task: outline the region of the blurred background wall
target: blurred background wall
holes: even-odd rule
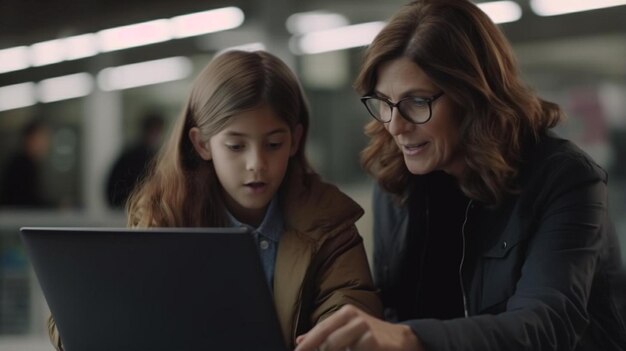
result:
[[[107,183],[114,164],[122,152],[135,146],[142,137],[143,121],[147,113],[163,117],[166,131],[181,109],[193,78],[218,51],[233,47],[264,48],[284,59],[299,75],[310,103],[312,116],[307,156],[325,179],[337,183],[367,210],[358,225],[371,251],[370,191],[372,183],[359,167],[359,152],[367,142],[361,130],[369,117],[351,87],[365,46],[389,17],[406,2],[398,0],[233,0],[229,1],[167,0],[110,0],[70,1],[0,0],[0,183],[17,173],[9,163],[22,147],[25,127],[33,120],[44,121],[48,136],[39,144],[44,151],[35,168],[41,187],[31,186],[40,201],[27,204],[2,203],[0,210],[0,350],[51,350],[45,335],[46,305],[18,237],[19,226],[125,226],[124,213],[108,203]],[[622,251],[626,252],[626,29],[626,1],[609,1],[622,6],[583,11],[585,6],[601,6],[602,1],[515,0],[492,3],[476,1],[503,28],[518,56],[523,76],[540,95],[562,105],[570,118],[557,131],[576,142],[610,172],[610,210],[621,237]]]

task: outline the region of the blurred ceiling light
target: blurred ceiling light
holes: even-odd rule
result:
[[[520,6],[516,2],[512,1],[495,1],[491,2],[487,2],[479,3],[476,5],[484,12],[489,16],[494,23],[505,23],[512,22],[516,21],[520,19],[522,15],[522,11]]]
[[[626,0],[530,0],[530,7],[535,13],[541,16],[549,16],[586,11],[623,5],[626,5]]]
[[[33,105],[37,102],[35,95],[35,84],[32,82],[28,82],[8,86],[0,87],[0,111],[9,110]]]
[[[20,46],[11,48],[0,50],[0,73],[15,71],[27,68],[29,67],[28,51],[28,47],[24,46]]]
[[[230,29],[241,26],[244,21],[244,14],[242,10],[236,7],[227,7],[223,8],[174,17],[171,20],[173,35],[176,38],[182,38],[200,35]]]
[[[87,73],[78,73],[74,74],[46,79],[38,83],[37,88],[38,97],[40,101],[45,103],[81,97],[89,95],[93,90],[93,77]]]
[[[192,65],[189,59],[185,57],[174,57],[163,59],[144,62],[102,69],[98,74],[97,79],[99,87],[105,91],[119,90],[183,79],[189,76],[192,70]]]
[[[244,12],[238,7],[226,7],[218,9],[178,16],[168,19],[161,19],[102,30],[95,34],[89,33],[60,39],[56,39],[33,44],[29,47],[25,46],[16,47],[0,50],[0,74],[25,69],[31,66],[40,66],[93,56],[100,52],[108,52],[162,42],[177,38],[182,38],[231,29],[241,26],[244,20]]]
[[[30,59],[32,66],[40,66],[52,64],[68,60],[72,60],[92,56],[98,53],[95,37],[93,34],[86,34],[82,35],[60,39],[56,39],[38,43],[31,45],[29,49]]]
[[[54,39],[56,40],[51,40],[34,44],[30,46],[30,59],[33,66],[41,66],[60,62],[64,61],[65,57],[65,46],[62,40],[58,39]]]
[[[80,35],[65,38],[64,41],[65,42],[66,58],[68,60],[73,60],[96,55],[98,51],[96,35],[91,33]]]
[[[310,12],[296,13],[288,17],[286,24],[286,28],[291,34],[298,35],[318,31],[342,27],[349,25],[348,19],[344,16],[340,14],[321,11],[314,11]]]
[[[296,54],[313,54],[346,49],[369,45],[373,39],[387,23],[380,21],[372,22],[353,25],[315,32],[305,34],[299,37],[293,37],[290,41],[290,49]]]
[[[226,48],[219,51],[217,54],[220,54],[224,52],[236,50],[253,52],[252,51],[266,50],[266,45],[261,42],[252,42],[254,43],[249,43],[240,45],[232,46]]]
[[[101,52],[106,52],[147,45],[167,41],[172,39],[171,29],[169,24],[169,20],[161,19],[141,23],[101,30],[97,34],[99,44]]]

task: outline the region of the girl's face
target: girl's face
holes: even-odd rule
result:
[[[385,128],[391,135],[402,152],[406,166],[412,174],[425,174],[438,170],[442,170],[458,178],[462,175],[465,163],[460,145],[460,125],[463,118],[463,111],[444,94],[433,102],[431,119],[423,124],[415,124],[404,119],[399,113],[397,108],[393,109],[391,121],[385,124]],[[376,95],[387,99],[394,103],[406,97],[428,98],[443,92],[429,78],[421,68],[408,58],[402,57],[382,64],[378,69],[375,90]]]
[[[208,142],[201,142],[198,128],[192,128],[189,135],[195,148],[203,159],[213,161],[217,176],[222,186],[226,205],[229,211],[241,222],[252,225],[259,225],[263,219],[267,206],[283,181],[290,157],[297,152],[303,128],[300,125],[292,131],[287,123],[277,116],[271,107],[265,104],[257,108],[233,116],[225,128],[210,138]]]

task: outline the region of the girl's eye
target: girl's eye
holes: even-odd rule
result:
[[[269,148],[274,149],[279,149],[283,144],[283,142],[269,142],[268,144]]]
[[[243,145],[239,144],[226,144],[226,146],[229,150],[234,151],[241,151],[244,147]]]

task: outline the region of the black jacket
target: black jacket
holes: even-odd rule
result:
[[[534,350],[626,350],[626,277],[620,256],[618,240],[607,211],[607,174],[571,142],[545,135],[538,143],[527,146],[518,181],[520,190],[517,194],[508,196],[498,208],[490,208],[475,202],[467,203],[467,214],[463,213],[464,244],[461,248],[464,258],[458,278],[462,283],[468,318],[430,319],[416,315],[404,323],[409,325],[429,351],[448,350]],[[429,206],[433,192],[429,185],[437,174],[415,176],[407,205],[401,206],[377,187],[374,193],[374,274],[389,318],[402,317],[404,311],[414,304],[420,290],[419,276],[405,268],[417,262],[425,252],[432,254],[428,247],[418,249],[408,244],[414,237],[427,234],[429,221],[443,213],[433,213]],[[434,255],[446,256],[449,252],[442,250]]]

